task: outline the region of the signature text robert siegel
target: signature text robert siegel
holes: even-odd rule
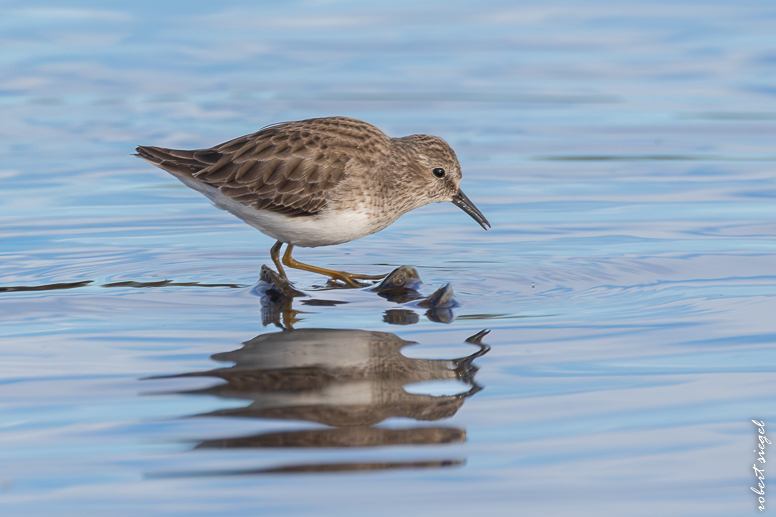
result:
[[[759,504],[758,509],[762,512],[765,508],[765,483],[764,466],[761,470],[757,467],[757,463],[753,463],[753,467],[755,476],[758,480],[758,488],[750,487],[752,491],[759,495],[758,500]],[[753,423],[758,426],[758,430],[759,452],[756,448],[753,452],[757,452],[757,461],[762,465],[766,464],[765,453],[765,444],[772,444],[765,434],[764,429],[765,424],[756,420],[752,420]]]

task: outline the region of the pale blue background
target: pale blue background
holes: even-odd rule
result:
[[[4,515],[660,515],[739,516],[757,512],[752,486],[756,417],[772,429],[776,383],[776,4],[768,1],[584,2],[159,2],[3,2],[0,13],[0,287],[92,281],[70,290],[0,292],[0,506]],[[484,328],[492,329],[476,380],[484,387],[446,425],[466,429],[467,443],[444,446],[343,450],[190,450],[194,441],[313,426],[309,423],[186,417],[245,402],[173,394],[206,381],[141,378],[215,369],[211,354],[229,351],[264,331],[258,297],[250,290],[273,242],[131,154],[138,143],[187,148],[211,146],[270,123],[324,115],[345,115],[367,120],[393,136],[426,133],[442,136],[456,149],[464,170],[464,189],[494,225],[487,233],[453,205],[433,205],[414,212],[379,234],[336,247],[298,251],[297,258],[325,266],[377,273],[405,263],[419,268],[426,294],[450,281],[460,304],[450,325],[431,322],[417,306],[401,307],[365,291],[310,292],[312,297],[350,302],[331,307],[299,305],[302,328],[356,328],[389,332],[420,343],[412,357],[448,358],[472,353],[462,340]],[[219,477],[199,474],[312,462],[420,461],[446,458],[465,461],[458,468],[356,473]],[[101,287],[114,282],[235,283],[243,287]],[[385,324],[382,313],[397,307],[416,311],[420,323],[402,327]],[[300,288],[319,283],[315,275],[295,271]],[[769,483],[765,515],[776,501]]]

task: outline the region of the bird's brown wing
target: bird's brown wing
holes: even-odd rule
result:
[[[326,192],[336,186],[343,178],[347,162],[354,159],[362,161],[364,154],[358,150],[379,149],[387,145],[388,137],[375,127],[363,122],[340,117],[332,117],[324,119],[313,119],[270,126],[256,133],[243,136],[208,149],[190,151],[141,146],[137,148],[138,155],[157,166],[179,176],[188,177],[219,188],[222,193],[248,206],[294,216],[314,215],[324,209],[327,203]]]

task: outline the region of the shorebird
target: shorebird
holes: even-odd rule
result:
[[[371,124],[347,117],[327,117],[275,124],[208,149],[179,150],[148,146],[136,147],[138,156],[172,174],[183,183],[207,196],[218,208],[228,211],[277,241],[271,248],[270,255],[282,277],[288,280],[282,265],[325,275],[353,287],[364,287],[356,280],[378,280],[386,275],[361,275],[326,269],[301,263],[291,257],[293,246],[312,247],[341,244],[375,233],[387,227],[405,213],[433,202],[452,202],[466,212],[487,230],[491,225],[459,187],[462,176],[460,164],[452,148],[442,138],[422,134],[393,139]],[[284,242],[287,246],[281,262],[280,251]]]

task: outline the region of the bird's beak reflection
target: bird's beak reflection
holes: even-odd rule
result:
[[[452,202],[463,210],[479,223],[486,231],[491,225],[480,211],[463,192],[463,191],[459,189],[458,193],[452,197]]]

